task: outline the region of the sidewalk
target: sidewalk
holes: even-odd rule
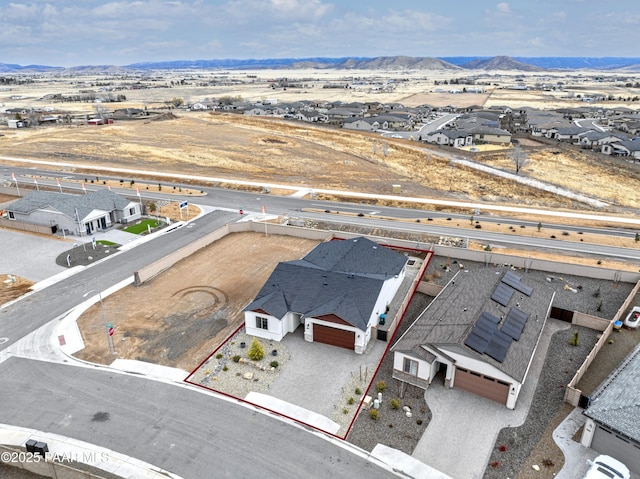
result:
[[[26,452],[25,444],[29,440],[45,443],[49,451],[41,461],[26,461],[20,465],[16,462],[2,461],[10,465],[49,477],[86,477],[79,472],[74,474],[74,470],[86,471],[88,466],[90,471],[96,473],[105,471],[116,477],[127,479],[182,479],[170,472],[134,458],[92,444],[58,435],[15,426],[0,424],[0,449],[3,453],[3,457],[14,451]]]

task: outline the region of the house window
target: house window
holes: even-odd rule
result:
[[[408,374],[413,376],[417,376],[418,362],[414,360],[408,358],[404,358],[404,363],[403,368],[404,372]]]
[[[261,329],[268,330],[268,318],[259,316],[256,316],[256,328]]]
[[[135,213],[135,208],[130,208],[129,211],[129,216],[133,216]]]

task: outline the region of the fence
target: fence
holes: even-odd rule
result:
[[[24,231],[43,234],[53,235],[52,228],[51,226],[37,225],[38,224],[27,223],[23,221],[12,220],[4,218],[0,218],[0,227],[2,227]]]
[[[613,329],[613,323],[617,320],[621,320],[624,313],[634,299],[640,289],[640,281],[638,281],[625,301],[612,320],[608,321],[581,313],[575,313],[572,324],[581,325],[602,331],[603,333],[583,363],[575,374],[565,390],[564,401],[576,407],[580,404],[580,399],[583,392],[575,387],[584,375],[602,347],[608,339]],[[602,330],[597,326],[604,326]]]

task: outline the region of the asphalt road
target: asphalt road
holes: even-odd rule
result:
[[[338,478],[389,478],[395,475],[376,466],[363,457],[324,439],[320,435],[250,408],[191,389],[115,372],[10,357],[0,368],[0,423],[12,424],[59,434],[102,446],[158,466],[186,478],[239,478],[243,477],[284,478],[331,477]]]
[[[196,221],[192,227],[184,227],[158,237],[151,241],[115,255],[105,262],[96,264],[64,280],[32,294],[26,298],[8,307],[3,308],[0,318],[0,338],[9,338],[0,347],[0,353],[16,341],[53,319],[65,314],[68,310],[86,299],[82,296],[92,290],[104,290],[131,276],[143,266],[149,264],[186,245],[229,222],[239,219],[240,214],[215,211]]]
[[[139,268],[239,217],[238,213],[216,211],[198,219],[193,227],[184,227],[114,256],[58,283],[54,284],[0,310],[0,422],[68,436],[123,453],[188,478],[215,477],[259,477],[270,478],[293,477],[364,477],[383,478],[396,476],[359,455],[298,426],[189,387],[149,380],[104,369],[47,362],[8,356],[4,350],[33,331],[63,315],[73,306],[83,301],[87,292],[96,289],[102,290],[130,276]],[[108,413],[97,416],[109,420],[95,420],[96,413]]]

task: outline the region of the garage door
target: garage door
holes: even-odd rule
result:
[[[314,342],[320,342],[353,350],[355,346],[355,332],[351,331],[346,331],[341,329],[315,324],[313,326],[313,338]]]
[[[456,368],[454,387],[461,389],[500,403],[505,405],[508,397],[509,389],[508,384],[490,377],[482,375],[478,373],[461,368]]]
[[[632,471],[640,473],[640,446],[632,443],[609,430],[598,425],[594,434],[591,447],[600,453],[609,455],[621,461]]]

